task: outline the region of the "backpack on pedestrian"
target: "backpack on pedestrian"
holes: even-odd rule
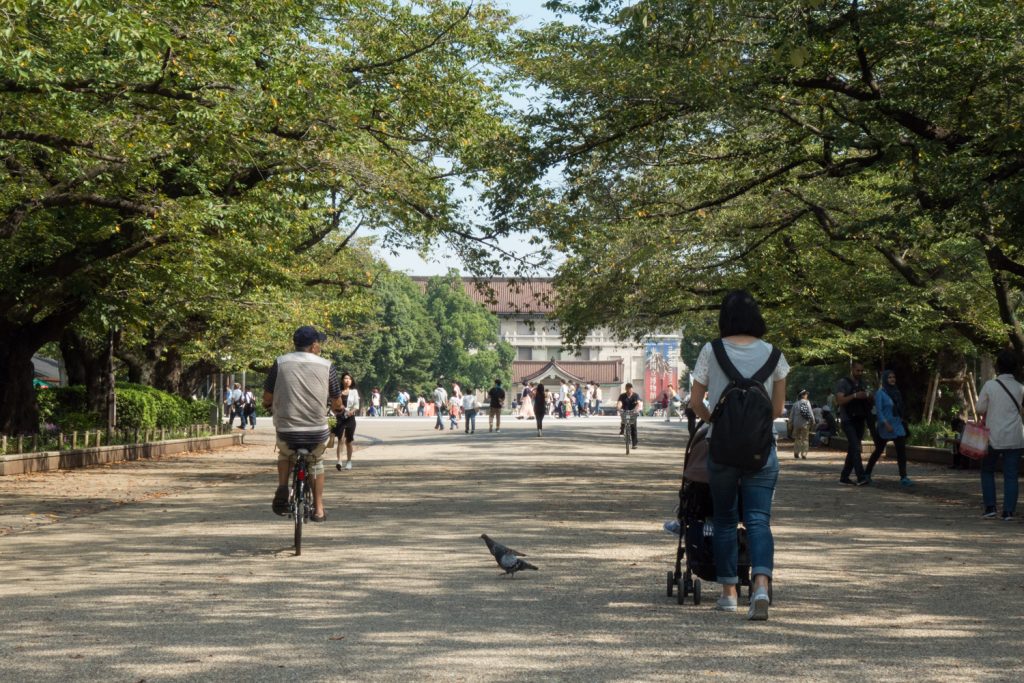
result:
[[[764,365],[751,378],[744,378],[729,359],[722,340],[712,341],[712,348],[719,366],[730,380],[712,412],[711,421],[714,427],[709,444],[709,459],[717,464],[735,467],[748,472],[759,471],[767,463],[774,442],[773,425],[775,416],[771,398],[763,383],[774,373],[782,352],[774,346]]]

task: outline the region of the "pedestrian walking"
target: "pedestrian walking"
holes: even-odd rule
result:
[[[534,396],[533,383],[528,384],[524,384],[521,394],[521,402],[522,408],[521,413],[521,417],[528,420],[535,418],[534,401]]]
[[[423,393],[418,393],[417,400],[417,416],[421,417],[425,415],[426,409],[426,400],[422,394]]]
[[[381,391],[378,387],[374,387],[371,392],[371,397],[370,416],[377,417],[383,416],[382,415]]]
[[[488,420],[489,432],[495,431],[500,432],[501,414],[506,396],[501,379],[494,379],[494,385],[488,392],[489,405],[488,416]]]
[[[449,427],[449,431],[454,431],[458,426],[461,410],[462,400],[461,396],[457,396],[453,394],[449,399],[448,409],[450,425]]]
[[[353,444],[356,425],[356,417],[360,407],[360,399],[351,374],[347,372],[343,372],[340,377],[341,385],[341,410],[335,411],[336,423],[327,447],[329,448],[337,441],[336,452],[336,467],[338,471],[352,469]],[[346,451],[346,460],[342,464],[341,453],[343,444]]]
[[[434,430],[444,430],[443,415],[443,407],[447,404],[448,396],[441,382],[439,380],[433,393],[436,418]]]
[[[794,458],[806,459],[809,448],[809,436],[812,427],[816,425],[812,406],[809,399],[809,393],[808,389],[802,389],[798,396],[798,400],[792,404],[789,419],[793,429],[794,449]]]
[[[243,392],[239,383],[234,383],[233,388],[225,394],[225,402],[229,416],[228,429],[232,428],[235,417],[238,417],[240,421],[240,427],[244,429],[243,405],[242,404]]]
[[[873,398],[863,380],[864,365],[859,361],[852,361],[850,368],[850,375],[839,380],[835,389],[835,402],[840,410],[841,425],[847,441],[847,455],[838,481],[842,484],[862,486],[869,482],[864,472],[862,457],[862,441]],[[851,473],[855,474],[856,480],[850,480]]]
[[[769,583],[773,572],[774,542],[770,524],[772,502],[780,468],[770,418],[782,415],[785,399],[786,377],[790,369],[785,357],[762,339],[767,329],[756,302],[747,291],[734,291],[726,295],[719,312],[719,339],[703,347],[695,364],[690,402],[696,416],[710,424],[708,437],[712,446],[708,463],[713,510],[713,546],[717,580],[722,586],[722,594],[716,605],[717,610],[732,612],[737,611],[739,503],[741,499],[744,525],[747,531],[747,550],[751,567],[752,582],[748,619],[765,621],[768,617]],[[760,404],[763,408],[770,398],[769,414],[753,416],[762,418],[765,433],[761,435],[770,448],[761,468],[753,471],[725,463],[725,456],[741,456],[746,454],[715,451],[714,431],[718,428],[736,430],[730,422],[715,424],[725,416],[731,420],[744,415],[736,413],[738,389],[727,391],[737,376],[761,379],[766,393]],[[728,430],[720,443],[728,443],[735,434]],[[713,414],[704,403],[705,393],[715,409]],[[744,395],[753,397],[755,389],[751,388]],[[750,399],[748,404],[757,405],[757,401]]]
[[[250,430],[254,430],[256,425],[256,400],[252,391],[246,386],[242,392],[242,418],[240,428],[244,431],[247,424],[250,425]]]
[[[470,387],[470,390],[465,393],[462,398],[462,410],[464,417],[464,425],[466,434],[475,434],[475,423],[478,410],[478,405],[475,387]]]
[[[1024,424],[1022,420],[1024,397],[1024,388],[1015,376],[1019,370],[1016,356],[1012,350],[1007,349],[998,353],[995,364],[996,377],[986,382],[978,396],[977,412],[985,416],[985,423],[989,430],[989,452],[981,461],[981,484],[984,506],[983,517],[992,518],[996,517],[995,467],[998,461],[1002,461],[1004,493],[1002,519],[1009,522],[1013,519],[1018,498],[1018,484],[1019,464],[1024,448]]]
[[[871,482],[873,469],[889,441],[893,441],[896,452],[901,486],[905,488],[913,486],[913,482],[907,475],[907,464],[906,443],[907,433],[904,415],[904,404],[895,373],[891,370],[884,370],[881,376],[881,387],[875,394],[876,432],[873,451],[865,469],[865,477]]]
[[[542,438],[543,420],[547,412],[547,407],[548,397],[543,384],[537,384],[533,392],[533,406],[537,428],[537,436]]]

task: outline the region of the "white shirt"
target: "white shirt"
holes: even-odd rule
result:
[[[995,379],[987,381],[979,393],[977,411],[985,414],[986,424],[990,431],[989,440],[991,448],[1002,450],[1024,448],[1024,427],[1020,413],[1020,407],[1024,388],[1009,374],[1001,374]],[[1011,396],[997,382],[1002,383],[1013,397],[1011,402]]]
[[[475,393],[468,393],[463,395],[462,402],[462,406],[465,411],[476,410],[478,406],[476,397]]]
[[[707,387],[707,404],[715,407],[719,399],[729,383],[728,377],[718,364],[710,342],[703,347],[695,364],[692,374],[693,379]],[[758,339],[748,344],[737,344],[724,339],[724,346],[727,356],[740,374],[745,377],[751,377],[768,359],[771,352],[771,344]],[[774,382],[783,379],[788,375],[790,368],[784,356],[780,356],[774,371],[764,383],[767,394],[772,398]],[[709,427],[708,436],[712,434],[714,426]]]

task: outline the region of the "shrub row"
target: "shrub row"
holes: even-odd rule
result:
[[[179,428],[194,424],[208,423],[215,404],[207,400],[187,400],[151,387],[132,384],[118,384],[116,394],[117,420],[119,429]],[[101,428],[106,425],[105,417],[87,409],[85,388],[79,386],[40,389],[36,392],[43,431],[53,431],[54,427],[60,431],[67,432]]]

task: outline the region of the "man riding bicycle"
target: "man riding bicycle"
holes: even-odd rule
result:
[[[314,522],[325,522],[326,515],[323,505],[324,474],[323,455],[329,435],[326,408],[329,399],[334,411],[342,411],[341,384],[336,370],[330,361],[320,357],[321,344],[327,337],[312,326],[302,326],[296,330],[293,336],[295,351],[281,356],[276,359],[264,384],[263,406],[272,411],[277,440],[278,456],[278,485],[272,504],[273,512],[282,516],[288,514],[288,476],[295,463],[298,448],[310,450],[308,458],[309,473],[313,476],[313,490],[315,513],[310,519]]]
[[[625,383],[625,392],[618,397],[616,407],[618,411],[636,411],[640,403],[640,397],[633,390],[633,385],[630,383]],[[634,419],[630,424],[630,435],[633,449],[636,449],[638,439],[636,422]],[[620,424],[620,435],[624,435],[625,423],[625,419]]]

